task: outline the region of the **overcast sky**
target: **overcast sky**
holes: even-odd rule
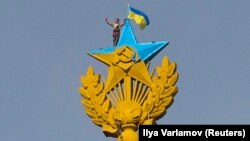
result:
[[[118,17],[122,19],[126,18],[128,4],[146,13],[151,21],[150,25],[142,31],[132,22],[133,29],[139,43],[166,40],[171,43],[152,60],[152,67],[159,65],[163,56],[167,55],[171,61],[176,61],[178,66],[179,80],[177,84],[179,91],[172,106],[165,117],[158,121],[159,124],[250,124],[250,55],[250,0],[211,0],[207,1],[193,0],[104,0],[0,0],[0,141],[7,141],[110,141],[115,139],[105,137],[100,128],[94,125],[84,111],[80,101],[81,97],[78,91],[80,84],[80,76],[86,73],[88,66],[92,65],[97,72],[106,76],[106,70],[105,65],[86,54],[89,50],[112,46],[111,28],[103,21],[107,16],[111,21]]]

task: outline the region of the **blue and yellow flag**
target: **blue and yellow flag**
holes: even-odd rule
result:
[[[150,22],[148,16],[141,11],[138,10],[129,6],[128,7],[128,11],[129,9],[128,14],[128,19],[130,19],[135,20],[136,24],[138,24],[140,27],[140,29],[144,29],[147,25],[149,25]]]

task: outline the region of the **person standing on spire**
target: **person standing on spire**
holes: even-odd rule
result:
[[[105,21],[107,24],[113,27],[113,34],[112,32],[113,40],[113,45],[116,46],[117,46],[119,40],[120,34],[120,30],[123,25],[124,27],[125,22],[125,18],[124,21],[121,25],[120,22],[119,18],[116,18],[115,22],[113,23],[108,22],[108,18],[106,18]]]

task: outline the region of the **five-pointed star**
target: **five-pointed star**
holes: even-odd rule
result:
[[[95,50],[89,51],[88,54],[93,57],[97,59],[110,66],[109,71],[109,73],[106,84],[105,89],[106,92],[110,90],[119,82],[123,79],[125,75],[128,75],[136,79],[149,86],[151,81],[150,76],[147,70],[145,63],[149,61],[167,45],[168,43],[167,41],[157,42],[141,43],[137,43],[136,39],[131,27],[129,20],[126,20],[124,28],[118,43],[116,47],[111,47]],[[112,65],[114,59],[114,55],[115,49],[124,47],[125,46],[130,47],[135,51],[139,58],[139,61],[135,62],[133,66],[126,71],[122,69],[122,68],[118,66]]]

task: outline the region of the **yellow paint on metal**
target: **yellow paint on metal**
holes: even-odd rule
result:
[[[119,141],[138,141],[138,136],[136,132],[138,130],[138,126],[142,124],[149,125],[154,123],[165,114],[167,109],[173,102],[173,98],[179,89],[175,85],[178,79],[178,73],[176,70],[176,62],[170,63],[167,57],[163,58],[161,66],[155,68],[157,74],[149,73],[147,65],[143,61],[138,59],[138,56],[133,48],[126,46],[115,49],[114,54],[99,55],[92,55],[96,58],[109,66],[108,76],[106,82],[101,82],[100,75],[95,74],[93,67],[89,67],[86,75],[81,77],[82,86],[79,87],[79,91],[83,98],[82,98],[81,102],[85,108],[86,113],[96,125],[102,127],[103,132],[108,136],[115,137]]]

